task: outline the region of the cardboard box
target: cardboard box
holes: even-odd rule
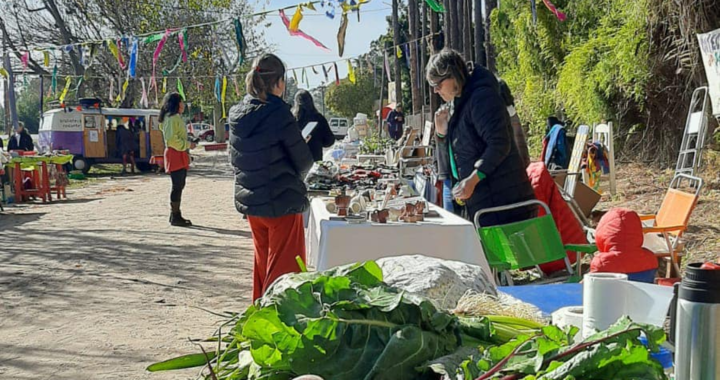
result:
[[[574,198],[576,202],[586,217],[589,217],[594,208],[601,199],[601,195],[588,186],[583,183],[578,181],[575,189]]]

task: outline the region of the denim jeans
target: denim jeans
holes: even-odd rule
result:
[[[444,179],[443,182],[442,190],[443,200],[443,208],[446,210],[454,213],[455,212],[454,208],[452,190],[452,179]]]

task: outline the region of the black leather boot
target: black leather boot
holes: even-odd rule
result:
[[[183,218],[180,209],[180,202],[171,202],[171,207],[170,224],[173,226],[188,227],[192,226],[191,221]]]

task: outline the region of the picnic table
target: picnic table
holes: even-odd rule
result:
[[[16,202],[20,203],[25,201],[31,197],[37,197],[42,199],[43,203],[52,201],[52,193],[55,192],[58,199],[62,198],[66,198],[66,182],[60,180],[58,175],[53,186],[50,176],[50,168],[54,166],[58,174],[65,173],[64,165],[71,163],[73,159],[73,155],[60,155],[58,156],[21,156],[10,159],[6,166],[14,170],[12,172]],[[23,183],[24,178],[30,178],[32,182],[32,188],[26,189]]]

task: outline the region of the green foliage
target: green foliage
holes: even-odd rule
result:
[[[516,98],[519,115],[530,126],[531,134],[540,135],[544,132],[547,117],[564,114],[573,124],[589,124],[603,120],[620,120],[629,111],[641,112],[645,98],[645,89],[650,77],[650,54],[648,28],[650,14],[648,0],[561,0],[554,3],[569,16],[566,22],[560,23],[541,3],[538,7],[538,23],[533,25],[530,4],[523,0],[506,0],[492,14],[492,37],[498,53],[497,57],[499,73],[507,82]],[[530,139],[537,150],[538,139]]]
[[[325,97],[325,105],[334,113],[347,118],[353,118],[358,113],[363,113],[369,115],[373,115],[373,107],[379,93],[374,86],[374,81],[372,75],[366,72],[360,72],[359,69],[356,73],[356,83],[354,84],[347,79],[342,79],[339,85],[333,84],[328,86]]]
[[[23,122],[29,133],[34,134],[38,133],[40,116],[41,116],[40,109],[39,79],[28,80],[28,86],[22,88],[17,90],[17,106],[18,120]]]
[[[546,380],[590,379],[623,379],[666,380],[662,366],[650,356],[650,351],[657,351],[665,339],[664,331],[658,327],[635,323],[625,316],[608,329],[582,340],[576,340],[577,328],[571,328],[565,332],[554,326],[545,326],[536,334],[520,336],[503,345],[490,347],[481,354],[477,350],[459,349],[455,353],[431,362],[428,367],[437,373],[448,375],[452,378],[474,379],[481,375],[481,379]],[[648,339],[649,349],[638,340],[642,332]]]

